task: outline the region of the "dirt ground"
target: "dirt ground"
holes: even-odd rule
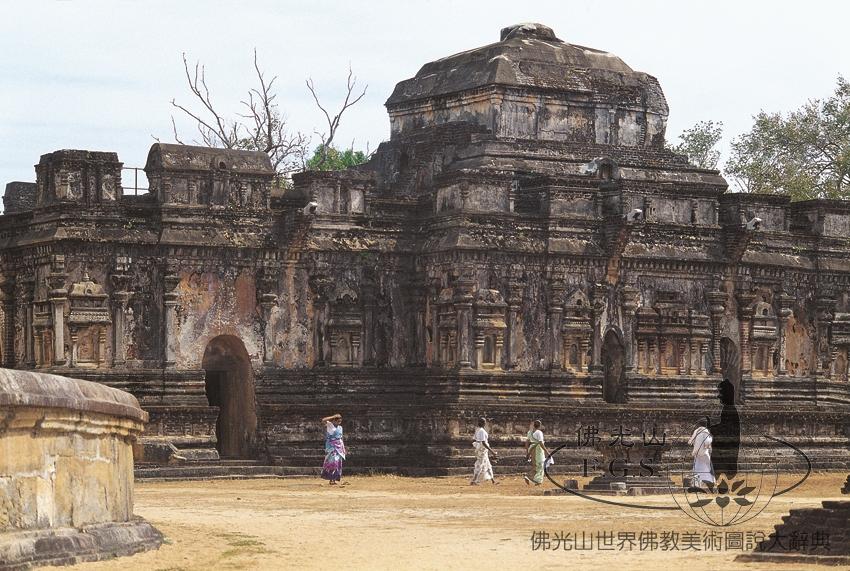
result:
[[[463,478],[411,478],[378,476],[349,478],[347,486],[333,487],[318,479],[277,479],[137,484],[136,513],[148,519],[166,535],[166,542],[159,550],[130,557],[72,567],[87,570],[151,570],[162,571],[226,569],[555,569],[584,564],[611,569],[771,569],[777,571],[798,569],[800,565],[757,565],[732,562],[741,551],[695,552],[650,550],[614,551],[566,551],[562,549],[532,549],[532,533],[545,530],[553,539],[557,533],[606,532],[706,532],[715,529],[698,523],[678,511],[652,511],[605,505],[570,496],[543,496],[550,484],[528,489],[518,477],[507,477],[501,484],[472,487]],[[814,507],[825,499],[845,499],[839,492],[846,474],[816,474],[793,492],[775,498],[759,516],[728,531],[769,532],[792,507]],[[671,505],[670,495],[622,498],[645,505]]]

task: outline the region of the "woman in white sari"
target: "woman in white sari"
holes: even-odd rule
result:
[[[715,480],[711,459],[712,445],[712,436],[707,427],[708,423],[706,419],[701,419],[688,442],[692,446],[693,466],[693,486],[701,487],[704,482],[713,484]]]
[[[497,457],[496,452],[490,448],[488,440],[489,436],[485,428],[486,423],[486,419],[482,417],[478,421],[478,428],[474,436],[473,444],[476,454],[476,460],[472,479],[470,485],[477,485],[487,480],[491,480],[493,484],[497,484],[494,475],[492,465],[489,458],[490,453]]]

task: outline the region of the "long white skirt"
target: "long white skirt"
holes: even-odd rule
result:
[[[693,473],[694,471],[694,485],[698,484],[697,480],[704,482],[714,483],[715,479],[711,462],[710,456],[707,452],[702,452],[694,458]]]
[[[476,459],[472,481],[472,483],[480,483],[494,478],[492,465],[489,459],[489,451],[481,442],[475,442],[474,445],[476,453]]]

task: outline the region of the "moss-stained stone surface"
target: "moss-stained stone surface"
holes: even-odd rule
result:
[[[133,444],[142,431],[147,415],[130,394],[98,384],[47,374],[0,369],[0,569],[25,569],[30,565],[90,560],[157,547],[161,541],[159,533],[145,522],[133,517]]]

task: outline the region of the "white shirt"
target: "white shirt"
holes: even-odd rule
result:
[[[326,433],[328,434],[332,434],[336,428],[332,422],[328,421],[326,423]]]
[[[488,433],[483,427],[479,427],[476,432],[474,438],[475,442],[488,442]]]
[[[544,436],[541,430],[540,431],[539,429],[534,431],[532,435],[534,439],[542,443],[544,442]]]

